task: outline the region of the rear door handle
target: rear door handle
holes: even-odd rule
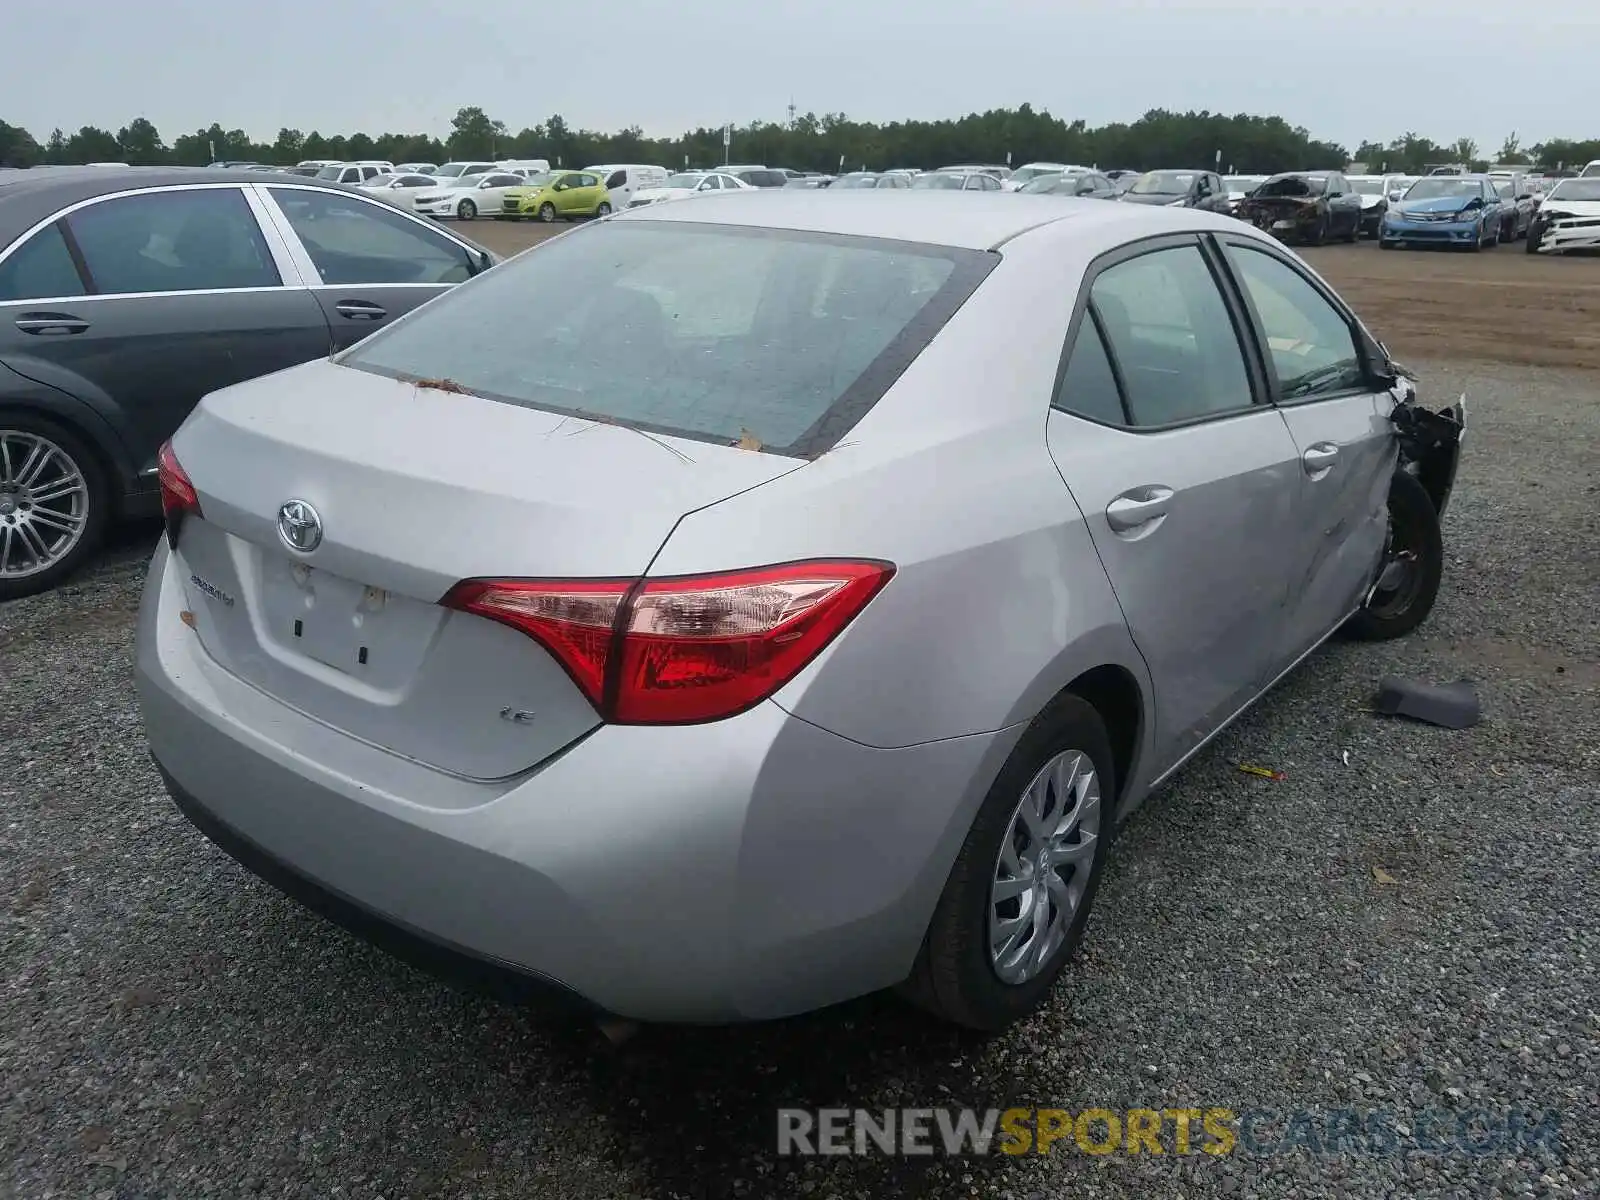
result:
[[[1159,485],[1147,485],[1124,493],[1111,501],[1106,510],[1106,519],[1111,529],[1118,533],[1129,533],[1142,529],[1151,528],[1169,513],[1174,493],[1172,489]]]
[[[386,317],[386,310],[377,304],[365,301],[355,300],[346,300],[336,303],[335,310],[341,315],[352,320],[376,321]]]
[[[55,336],[79,334],[88,330],[90,326],[88,322],[69,314],[41,312],[28,312],[17,317],[14,322],[16,328],[25,333],[34,335]]]
[[[1302,462],[1306,473],[1313,478],[1321,478],[1334,468],[1339,456],[1339,446],[1330,442],[1320,442],[1308,447],[1302,455]]]

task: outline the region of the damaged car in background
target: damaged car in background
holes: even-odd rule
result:
[[[1411,379],[1318,274],[1272,238],[1225,216],[1182,207],[1065,203],[1053,196],[841,192],[828,201],[777,189],[629,210],[528,250],[337,355],[210,394],[159,454],[166,526],[143,592],[135,671],[150,749],[178,806],[210,839],[280,888],[394,950],[574,1001],[611,1020],[718,1023],[781,1017],[890,987],[950,1022],[997,1032],[1044,1003],[1083,935],[1119,822],[1332,634],[1383,640],[1410,633],[1432,610],[1445,561],[1439,521],[1454,486],[1465,409],[1422,410]],[[530,306],[559,293],[563,303],[530,325]]]
[[[1558,254],[1568,251],[1600,251],[1600,177],[1594,178],[1571,178],[1560,180],[1547,192],[1534,215],[1528,230],[1526,249],[1528,253]]]
[[[1364,209],[1361,196],[1351,186],[1342,173],[1335,171],[1283,173],[1270,177],[1237,206],[1234,215],[1282,240],[1321,246],[1332,237],[1355,243],[1360,235]]]
[[[1430,175],[1415,182],[1399,201],[1390,204],[1380,223],[1379,247],[1386,250],[1413,244],[1460,246],[1473,251],[1497,245],[1502,237],[1504,206],[1494,182],[1484,175]]]

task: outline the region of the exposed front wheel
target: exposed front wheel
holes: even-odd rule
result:
[[[945,884],[911,975],[900,989],[909,1000],[947,1021],[986,1032],[999,1032],[1042,1003],[1080,940],[1107,855],[1117,791],[1109,737],[1096,709],[1076,696],[1064,695],[1051,702],[1021,737],[982,804]]]
[[[458,206],[457,213],[459,219],[464,220],[470,220],[475,218],[477,214],[477,209],[475,203],[469,199],[463,199]]]
[[[100,545],[107,520],[110,498],[108,483],[90,447],[69,430],[29,413],[0,414],[0,600],[9,600],[49,590],[84,564]]]
[[[557,214],[553,204],[547,201],[541,205],[538,211],[539,218],[542,222],[549,223],[553,223],[556,219]]]
[[[1426,490],[1415,477],[1404,471],[1394,473],[1388,503],[1388,527],[1384,553],[1376,588],[1362,609],[1345,625],[1344,632],[1355,639],[1372,641],[1393,639],[1412,632],[1426,619],[1434,606],[1442,578],[1443,548],[1439,517]]]

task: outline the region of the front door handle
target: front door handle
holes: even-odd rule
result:
[[[28,312],[21,315],[14,320],[15,327],[25,333],[34,335],[55,336],[80,334],[91,328],[88,322],[69,314],[42,312]]]
[[[1111,529],[1118,533],[1129,533],[1142,529],[1151,528],[1169,513],[1174,493],[1172,489],[1159,485],[1147,485],[1121,494],[1110,502],[1106,510],[1106,519]]]
[[[1332,442],[1320,442],[1307,447],[1302,456],[1302,462],[1306,474],[1314,479],[1322,478],[1336,466],[1340,448]]]
[[[352,320],[373,321],[381,320],[387,315],[385,309],[374,303],[357,300],[345,300],[337,303],[334,308],[340,315]]]

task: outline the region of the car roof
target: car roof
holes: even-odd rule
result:
[[[60,167],[0,170],[0,249],[53,214],[66,207],[102,196],[148,188],[189,186],[221,183],[254,184],[273,183],[264,171],[244,169],[160,167],[97,168],[64,166]],[[283,184],[363,196],[355,187],[305,177],[285,175]]]
[[[904,190],[767,189],[716,193],[694,199],[694,204],[651,206],[616,214],[610,221],[668,221],[749,226],[886,239],[986,251],[1040,226],[1070,221],[1088,237],[1103,241],[1108,248],[1139,236],[1198,229],[1237,230],[1241,224],[1232,217],[1183,209],[1109,203],[1098,200],[1072,201],[1045,195]]]

